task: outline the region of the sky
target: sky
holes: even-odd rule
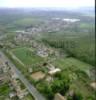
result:
[[[61,7],[66,8],[71,8],[86,7],[94,7],[95,3],[95,0],[0,0],[0,7],[8,7],[15,8],[19,7],[20,9],[20,7],[29,8],[27,7],[31,8],[30,7],[34,8],[39,7],[45,7],[52,8],[50,7],[63,8]]]

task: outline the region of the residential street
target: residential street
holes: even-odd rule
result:
[[[32,95],[35,99],[36,100],[46,100],[44,96],[43,98],[43,95],[39,93],[35,87],[31,84],[30,84],[26,78],[24,76],[16,67],[4,54],[4,53],[0,51],[0,57],[3,59],[1,60],[5,62],[4,63],[7,61],[9,65],[13,70],[14,68],[14,70],[17,74],[19,78],[23,83],[26,87],[30,93],[31,95],[32,93]]]

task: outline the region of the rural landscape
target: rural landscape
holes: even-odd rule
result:
[[[89,14],[85,8],[85,12],[73,11],[75,12],[63,10],[57,10],[51,9],[53,10],[41,9],[32,9],[10,8],[0,8],[0,100],[96,100],[95,93],[96,95],[96,81],[95,76],[96,72],[95,53],[95,17],[94,12]]]

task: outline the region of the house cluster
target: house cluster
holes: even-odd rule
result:
[[[57,32],[61,30],[62,29],[64,29],[64,26],[67,24],[65,22],[55,19],[52,18],[52,20],[51,18],[49,22],[49,20],[46,22],[45,23],[43,27],[42,26],[42,31],[45,32],[51,33],[52,32]]]
[[[10,86],[13,91],[12,90],[9,94],[9,97],[12,98],[16,96],[20,99],[24,98],[28,93],[28,92],[25,87],[23,88],[20,86],[23,84],[18,78],[18,76],[14,70],[14,69],[11,68],[10,71]],[[14,90],[15,90],[15,91],[14,92]]]
[[[8,70],[6,65],[3,63],[1,59],[0,60],[0,84],[1,84],[6,81],[8,80],[8,76],[7,73],[8,75]]]
[[[42,57],[48,57],[48,50],[45,48],[38,48],[37,52],[37,56],[38,55]]]
[[[8,85],[10,89],[9,96],[6,100],[9,99],[7,100],[11,100],[12,98],[12,100],[16,97],[17,97],[21,100],[23,100],[23,98],[29,94],[29,93],[23,83],[19,80],[18,75],[14,69],[15,68],[11,68],[9,65],[8,61],[4,62],[3,57],[2,59],[2,55],[0,55],[0,85],[2,85],[4,83],[8,83]]]
[[[29,27],[31,28],[27,28],[26,31],[26,32],[30,32],[32,34],[36,34],[42,32],[42,28],[40,27]]]
[[[73,23],[81,21],[79,20],[81,19],[71,18],[51,18],[49,22],[49,20],[46,21],[42,24],[38,26],[30,26],[26,28],[24,29],[26,30],[19,30],[15,31],[17,35],[15,38],[15,40],[20,40],[27,41],[31,39],[29,38],[35,36],[40,35],[40,33],[48,32],[48,33],[52,32],[56,32],[61,30],[65,28],[66,26],[69,27],[69,23]]]
[[[32,35],[28,32],[24,32],[26,33],[20,33],[16,34],[15,38],[13,39],[18,42],[18,41],[22,41],[27,42],[31,39],[32,39]]]
[[[37,55],[41,56],[42,57],[47,57],[55,52],[54,51],[54,50],[43,45],[38,45],[37,48]]]
[[[54,79],[54,75],[59,72],[61,72],[61,69],[59,68],[57,68],[51,64],[47,64],[46,62],[46,64],[44,63],[43,67],[45,67],[47,71],[47,73],[46,73],[41,70],[40,70],[33,72],[32,69],[30,69],[31,73],[30,74],[33,80],[37,81],[42,80],[43,80],[43,79],[49,83],[53,81]]]

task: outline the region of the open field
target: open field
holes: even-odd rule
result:
[[[43,21],[39,18],[33,18],[35,17],[31,18],[33,17],[27,17],[22,19],[17,20],[14,22],[13,23],[17,25],[15,26],[21,26],[26,27],[32,25],[41,24],[39,23]]]
[[[32,65],[42,62],[43,59],[35,54],[33,53],[35,52],[33,52],[27,48],[23,48],[25,47],[21,48],[17,48],[13,50],[12,51],[15,56],[19,59],[22,61],[20,62],[22,62],[26,65]]]
[[[72,67],[73,68],[80,69],[80,70],[85,72],[88,73],[90,69],[91,67],[92,69],[92,66],[88,64],[74,58],[70,57],[71,58],[59,59],[53,63],[58,67],[59,67],[63,70],[69,67],[71,68]]]

